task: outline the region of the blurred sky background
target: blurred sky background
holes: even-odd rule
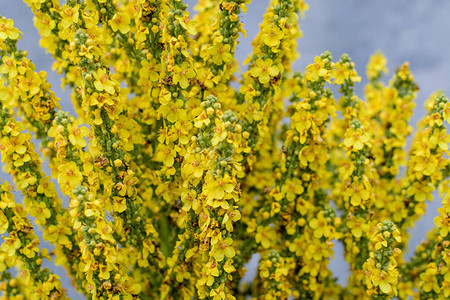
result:
[[[425,113],[423,103],[432,92],[440,89],[450,95],[450,19],[448,15],[450,8],[450,1],[442,0],[415,1],[409,0],[384,0],[372,1],[350,0],[309,0],[310,9],[300,21],[303,37],[299,42],[300,59],[294,64],[294,70],[304,71],[305,66],[313,62],[314,57],[326,50],[330,50],[336,61],[342,53],[348,53],[355,63],[357,72],[362,77],[362,81],[355,90],[359,96],[363,98],[363,87],[365,83],[365,69],[369,56],[380,49],[388,59],[388,67],[391,72],[405,61],[409,61],[411,70],[420,88],[412,125],[414,126]],[[19,44],[20,48],[29,52],[28,56],[39,70],[46,70],[54,91],[61,100],[61,109],[73,112],[68,89],[64,93],[60,87],[60,77],[50,69],[53,62],[52,57],[39,47],[39,34],[33,25],[31,9],[20,0],[0,0],[0,15],[15,20],[15,25],[24,34]],[[238,59],[242,62],[251,51],[251,41],[258,31],[260,22],[270,0],[253,0],[242,20],[247,34],[247,38],[241,38],[236,53]],[[433,219],[437,214],[437,208],[441,205],[439,196],[435,193],[435,200],[428,207],[427,212],[411,231],[410,250],[405,256],[410,257],[415,246],[426,236],[426,232],[433,226]],[[340,283],[345,285],[348,274],[348,266],[344,260],[341,244],[335,243],[335,260],[330,263],[330,267],[338,278]],[[69,290],[69,296],[73,299],[84,299],[79,293],[75,292],[61,267],[54,267],[50,262],[49,266],[63,279],[63,286]],[[11,177],[2,172],[0,177],[11,182]],[[188,1],[190,13],[197,1]],[[246,279],[251,280],[255,270],[250,270]],[[255,257],[249,267],[254,269],[257,260]],[[47,247],[52,248],[48,243],[43,243]]]

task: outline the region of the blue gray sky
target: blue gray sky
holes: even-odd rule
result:
[[[415,1],[411,0],[384,0],[372,1],[350,0],[325,0],[319,1],[309,0],[310,9],[305,13],[305,19],[300,20],[303,37],[299,42],[300,59],[294,64],[294,69],[302,71],[305,66],[313,62],[314,57],[328,49],[336,59],[343,53],[348,53],[355,63],[357,72],[362,76],[363,80],[356,89],[359,96],[363,96],[365,69],[369,56],[379,50],[383,52],[388,60],[388,67],[391,72],[404,62],[409,60],[411,69],[420,88],[413,120],[412,126],[425,114],[423,107],[424,102],[432,92],[441,89],[448,95],[450,94],[450,38],[450,19],[448,15],[450,8],[450,1],[442,0]],[[0,0],[0,15],[13,19],[16,25],[23,33],[23,37],[18,46],[29,52],[29,57],[39,70],[47,70],[48,78],[57,96],[61,98],[62,110],[73,111],[68,91],[63,92],[60,87],[60,77],[51,70],[52,57],[39,47],[39,35],[33,24],[31,10],[20,0]],[[243,19],[248,38],[241,38],[236,54],[241,63],[251,51],[251,41],[258,31],[260,22],[269,2],[268,0],[254,0]],[[436,196],[434,201],[429,206],[426,214],[411,231],[410,249],[413,249],[426,236],[426,232],[433,226],[433,217],[438,214],[436,210],[440,205],[440,198]],[[341,284],[345,284],[348,275],[347,266],[342,255],[341,246],[336,244],[335,260],[330,264]],[[69,296],[73,299],[83,299],[83,297],[71,288],[69,280],[64,280],[62,285],[69,290]],[[62,268],[51,266],[62,278],[66,277]],[[196,1],[185,1],[190,5],[189,10],[193,7]],[[2,178],[10,180],[10,176],[0,173]],[[249,270],[248,280],[254,274],[253,270]],[[256,260],[248,268],[254,269]]]

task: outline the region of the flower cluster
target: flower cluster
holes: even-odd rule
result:
[[[433,199],[431,194],[437,185],[444,179],[445,174],[444,170],[448,169],[449,161],[444,155],[449,154],[448,149],[448,145],[450,138],[444,123],[444,118],[449,118],[445,114],[445,110],[449,106],[447,97],[441,94],[433,95],[427,102],[428,113],[420,125],[421,129],[417,132],[410,150],[410,157],[407,167],[407,173],[402,184],[402,192],[399,201],[403,201],[403,206],[400,212],[399,226],[402,232],[406,232],[406,229],[412,225],[414,221],[424,214],[426,206],[425,201]]]
[[[39,156],[34,150],[34,144],[30,142],[31,136],[29,133],[24,133],[25,127],[23,123],[18,122],[13,118],[10,110],[4,108],[0,113],[1,149],[2,161],[7,163],[7,170],[12,175],[17,187],[24,195],[24,207],[28,214],[36,218],[36,222],[39,226],[43,226],[43,230],[44,238],[56,246],[55,253],[59,253],[58,263],[63,264],[68,271],[78,280],[82,280],[78,273],[77,266],[80,255],[79,249],[74,237],[74,233],[72,229],[72,221],[67,210],[63,208],[56,192],[54,185],[41,169],[42,162],[40,161]]]
[[[366,108],[365,120],[371,128],[373,142],[378,144],[381,143],[383,147],[373,147],[372,152],[374,159],[374,165],[378,174],[378,181],[374,187],[383,200],[375,203],[377,210],[382,214],[380,218],[390,218],[392,215],[393,221],[398,222],[402,217],[400,212],[402,204],[400,198],[396,198],[401,192],[399,183],[394,179],[398,176],[401,167],[406,166],[406,153],[405,149],[407,136],[412,132],[412,128],[409,123],[414,107],[414,102],[417,92],[417,86],[410,71],[407,62],[396,70],[387,87],[379,80],[382,70],[386,70],[386,59],[379,53],[372,57],[368,67],[368,74],[375,73],[379,75],[368,75],[371,81],[366,90],[366,96],[368,100]]]
[[[47,298],[58,299],[66,299],[65,290],[61,288],[61,283],[58,276],[42,266],[43,259],[51,259],[47,248],[39,249],[39,240],[33,229],[32,225],[27,217],[27,213],[22,205],[15,203],[13,195],[10,191],[15,188],[4,181],[0,188],[1,199],[0,206],[0,234],[8,232],[8,237],[3,237],[3,241],[0,249],[0,267],[3,277],[7,277],[6,270],[14,265],[20,269],[20,276],[24,283],[32,289],[25,290],[23,295],[30,299],[43,299]],[[10,291],[7,284],[4,291],[8,294]]]
[[[371,241],[372,243],[371,248],[370,257],[364,264],[365,283],[367,286],[367,295],[371,296],[375,299],[384,299],[398,295],[397,288],[399,273],[398,273],[396,256],[397,258],[402,251],[394,246],[401,241],[401,240],[399,231],[392,221],[385,221],[382,223],[378,223],[376,230],[373,235]]]
[[[235,56],[240,36],[246,35],[241,19],[251,0],[200,0],[192,17],[183,0],[65,0],[24,0],[34,13],[34,23],[41,36],[41,45],[55,58],[54,69],[63,76],[62,85],[69,88],[76,115],[62,111],[43,70],[39,72],[23,50],[16,47],[21,33],[7,18],[0,17],[0,144],[1,160],[23,198],[23,205],[14,201],[9,183],[0,185],[0,234],[4,235],[0,250],[0,287],[3,299],[66,299],[59,277],[44,267],[44,258],[64,267],[77,290],[89,299],[290,299],[378,299],[415,297],[447,300],[449,293],[449,140],[450,103],[442,93],[433,94],[426,103],[428,113],[419,125],[408,156],[405,143],[412,130],[410,121],[418,89],[407,62],[398,68],[388,83],[381,81],[387,72],[385,57],[377,52],[368,63],[365,102],[354,93],[356,83],[361,81],[349,56],[345,54],[335,61],[328,50],[316,57],[302,72],[292,70],[300,31],[298,22],[309,6],[302,0],[271,0],[245,63],[247,67],[241,75]],[[445,195],[434,228],[409,262],[403,259],[409,229],[422,214],[435,188]],[[340,286],[328,265],[336,243],[342,243],[351,272],[347,287]],[[255,277],[250,284],[241,284],[248,265],[259,256]],[[42,247],[33,229],[33,222],[43,231],[43,238],[54,246],[52,253]],[[36,139],[52,174],[47,175],[32,138]],[[54,184],[69,202],[61,201]]]
[[[450,293],[447,288],[450,287],[449,269],[450,267],[450,257],[449,253],[450,249],[450,237],[449,233],[450,227],[450,198],[448,192],[442,202],[443,206],[438,209],[439,215],[434,220],[436,227],[435,233],[430,235],[433,240],[434,249],[432,249],[431,256],[428,256],[428,262],[419,275],[419,293],[421,298],[427,298],[444,299],[450,297]]]

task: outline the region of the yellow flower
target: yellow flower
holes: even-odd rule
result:
[[[37,203],[33,203],[33,205],[29,212],[30,215],[37,218],[38,220],[37,224],[41,225],[46,224],[46,220],[51,217],[51,212],[50,210],[45,203],[46,202],[41,202]]]
[[[431,128],[435,126],[442,126],[443,122],[443,118],[442,120],[441,115],[439,112],[437,112],[430,115],[427,117],[428,123]]]
[[[30,227],[30,225],[27,218],[27,212],[26,212],[21,204],[16,204],[14,210],[15,208],[15,214],[16,214],[12,219],[14,224],[16,228],[16,230],[21,231],[23,230],[27,231]]]
[[[269,226],[266,227],[260,226],[257,227],[257,232],[255,236],[256,243],[260,243],[265,249],[271,248],[270,247],[275,244],[277,235],[273,228]]]
[[[355,182],[350,186],[348,188],[344,194],[346,198],[350,198],[350,202],[352,206],[359,206],[361,205],[370,198],[370,190],[363,183]]]
[[[411,73],[409,69],[409,62],[406,62],[400,66],[396,71],[396,76],[397,76],[403,80],[407,80],[409,78],[407,77],[412,77]]]
[[[379,286],[380,290],[385,294],[389,295],[395,293],[393,290],[398,280],[398,277],[394,276],[393,275],[388,273],[388,272],[377,269],[373,269],[373,273],[371,277],[373,282],[374,286]]]
[[[216,125],[213,130],[214,130],[214,135],[211,141],[212,146],[216,146],[221,142],[227,138],[228,134],[227,130],[225,129],[224,124],[220,122],[216,122]]]
[[[298,106],[297,105],[297,109],[291,119],[292,121],[291,128],[295,128],[300,134],[301,135],[300,142],[302,144],[306,143],[307,131],[310,127],[311,129],[313,119],[314,117],[310,112],[305,109]],[[299,155],[299,159],[302,160],[302,159]]]
[[[208,197],[208,199],[219,199],[219,200],[224,198],[226,194],[231,193],[234,189],[234,185],[230,182],[230,178],[228,174],[227,174],[222,178],[218,178],[216,179],[212,177],[209,177],[206,186],[206,193]]]
[[[163,105],[167,105],[171,100],[172,96],[170,91],[169,91],[164,87],[162,87],[160,91],[160,93],[158,99],[160,104]],[[159,80],[159,75],[158,78]]]
[[[101,213],[100,212],[99,204],[98,201],[93,201],[95,202],[86,202],[85,204],[84,215],[87,217],[99,217]]]
[[[438,210],[440,214],[434,218],[434,222],[435,226],[439,229],[439,232],[440,236],[445,237],[449,234],[450,226],[450,206],[444,206],[438,209]]]
[[[3,150],[7,154],[11,154],[16,153],[20,155],[24,155],[27,151],[27,147],[28,143],[26,142],[30,139],[24,134],[20,134],[15,136],[10,136],[9,139],[7,137],[3,138],[3,144],[8,148]],[[10,128],[9,126],[4,129],[4,133],[5,132]],[[2,157],[2,162],[5,161],[6,157]],[[13,133],[14,135],[14,130]]]
[[[110,278],[110,272],[113,268],[111,266],[103,264],[99,264],[99,278],[106,280]]]
[[[232,264],[233,261],[230,259],[226,261],[224,265],[224,269],[227,273],[231,273],[235,271],[236,270],[235,268]]]
[[[78,54],[81,56],[83,56],[89,59],[93,59],[94,56],[93,55],[90,51],[93,47],[94,46],[88,46],[88,47],[85,45],[81,45]]]
[[[212,286],[214,282],[214,277],[218,277],[219,275],[219,271],[217,267],[217,263],[214,261],[209,261],[205,266],[203,269],[205,271],[201,272],[201,277],[198,279],[197,284],[201,286],[205,285],[206,284],[208,286]]]
[[[429,142],[432,148],[434,148],[437,146],[444,151],[448,151],[448,145],[450,142],[450,136],[445,128],[439,130],[439,128],[435,128],[433,131],[433,135],[429,138]]]
[[[31,160],[31,156],[27,153],[20,155],[14,154],[13,156],[14,166],[17,167],[23,166],[25,163],[30,161]]]
[[[182,208],[184,211],[188,212],[191,208],[196,211],[198,208],[199,201],[197,199],[197,193],[194,191],[190,190],[187,192],[183,192],[181,195],[181,199],[184,204]]]
[[[351,176],[353,174],[355,166],[353,162],[344,162],[344,163],[340,169],[339,168],[339,173],[343,175],[342,176],[343,180],[345,180]]]
[[[321,77],[326,80],[328,81],[330,77],[329,71],[325,68],[325,61],[323,60],[318,56],[316,56],[314,60],[314,64],[311,64],[307,66],[305,75],[308,80],[313,81],[317,81]]]
[[[347,221],[347,226],[351,231],[352,235],[357,238],[359,238],[365,233],[369,231],[370,227],[369,223],[365,219],[361,218],[351,218],[351,219]]]
[[[223,218],[222,224],[225,224],[227,231],[232,232],[233,230],[233,222],[237,222],[241,218],[241,214],[239,210],[236,209],[231,207],[228,210],[225,214]]]
[[[189,153],[185,156],[182,172],[186,174],[186,176],[192,176],[195,178],[201,178],[203,174],[205,166],[201,164],[201,157],[202,156]]]
[[[14,255],[17,249],[18,249],[23,245],[18,237],[16,232],[11,232],[8,237],[3,237],[4,241],[1,245],[0,249],[4,252],[10,257]]]
[[[124,198],[122,194],[121,196],[123,197],[117,197],[118,196],[113,197],[113,208],[115,212],[120,212],[118,213],[125,211],[127,208],[126,202],[126,198]],[[121,191],[127,191],[121,187],[123,187],[123,184],[121,183],[117,183],[115,186],[116,189],[122,189]],[[120,191],[119,193],[121,193]]]
[[[64,3],[60,11],[61,19],[59,22],[59,25],[63,30],[67,28],[73,24],[75,24],[78,22],[79,14],[79,6],[77,3],[76,5],[72,7],[65,4]]]
[[[37,181],[37,178],[29,172],[26,172],[21,176],[20,181],[17,185],[19,189],[24,189],[30,185],[34,185]]]
[[[148,27],[142,25],[138,25],[136,34],[135,36],[138,41],[143,42],[146,40],[148,33],[149,35],[149,31]]]
[[[334,69],[332,69],[331,76],[335,79],[334,84],[340,85],[344,83],[347,78],[348,80],[349,75],[349,71],[345,63],[337,62]]]
[[[194,126],[198,128],[200,128],[204,126],[208,126],[211,122],[211,121],[206,111],[204,109],[201,114],[196,117],[194,121]]]
[[[269,82],[271,77],[277,76],[280,72],[277,66],[272,66],[273,61],[270,59],[262,60],[264,59],[256,59],[256,64],[250,71],[251,76],[254,77],[258,78],[259,82],[263,84],[267,83]]]
[[[435,263],[429,263],[425,268],[425,272],[421,273],[420,276],[422,289],[427,293],[433,291],[438,294],[440,293],[440,289],[439,284],[437,278],[437,267]]]
[[[18,86],[21,90],[25,92],[29,91],[31,96],[39,93],[41,89],[40,87],[42,82],[40,76],[36,73],[30,70],[27,70],[25,74],[19,78],[19,82]]]
[[[313,148],[309,146],[304,146],[300,151],[298,156],[300,161],[300,166],[303,168],[305,168],[310,164],[316,160],[316,154]]]
[[[189,133],[192,127],[193,127],[192,122],[186,120],[185,115],[184,117],[180,111],[181,115],[182,116],[178,115],[181,119],[176,122],[172,128],[171,128],[174,133],[175,131],[176,136],[178,139],[179,143],[185,145],[189,143]]]
[[[228,63],[232,61],[233,57],[230,51],[231,48],[229,44],[225,44],[225,45],[220,42],[216,44],[215,44],[208,49],[208,53],[212,56],[213,63],[217,65],[221,65],[224,63]]]
[[[159,108],[158,112],[160,112],[166,119],[172,123],[174,123],[178,121],[182,121],[186,120],[186,115],[187,117],[186,110],[182,107],[184,107],[184,103],[182,99],[177,99],[175,103],[170,103],[166,105],[163,105]]]
[[[20,31],[18,29],[14,28],[14,24],[13,20],[1,18],[0,21],[0,40],[5,40],[8,38],[13,40],[18,39]]]
[[[64,164],[63,164],[58,167],[58,171],[60,172],[58,176],[58,182],[60,185],[64,193],[72,192],[76,185],[82,184],[81,183],[83,178],[82,174],[79,170],[75,162],[69,162]]]
[[[1,78],[0,81],[0,101],[4,101],[8,99],[12,99],[14,91],[4,86],[4,82]],[[0,67],[1,68],[4,65],[0,66]]]
[[[90,130],[84,126],[80,127],[78,126],[78,122],[75,120],[73,123],[69,124],[68,129],[67,127],[69,134],[69,140],[71,144],[77,148],[82,148],[86,146],[86,141],[84,138],[88,136],[90,132]]]
[[[294,178],[294,179],[286,181],[281,190],[282,193],[285,193],[287,201],[293,201],[296,199],[297,195],[301,195],[304,191],[304,188],[301,180]]]
[[[175,65],[173,69],[173,77],[172,79],[174,84],[178,84],[179,83],[182,89],[186,89],[189,85],[189,79],[190,79],[196,76],[194,69],[190,66],[188,62],[184,62],[180,65],[182,66]]]
[[[11,57],[9,57],[5,55],[2,59],[3,63],[0,67],[0,73],[4,74],[8,74],[8,78],[12,79],[12,78],[16,77],[18,73],[17,64],[14,58],[14,54],[12,54]]]
[[[359,82],[361,81],[361,77],[359,76],[358,75],[355,69],[352,69],[348,72],[350,72],[349,75],[350,80],[354,82]]]
[[[45,232],[44,230],[44,239],[45,239],[52,243],[56,243],[60,245],[71,245],[71,241],[70,243],[68,236],[72,235],[72,229],[69,225],[64,223],[64,220],[62,215],[57,215],[57,221],[58,226],[54,225],[49,226],[47,231]]]
[[[0,211],[0,234],[1,234],[5,233],[9,226],[9,222],[8,219],[3,212],[4,211]]]
[[[115,243],[115,240],[113,236],[113,230],[111,226],[107,224],[108,223],[103,220],[98,222],[97,221],[97,225],[95,229],[95,233],[99,234],[101,239],[108,242]]]
[[[365,144],[369,141],[369,137],[367,133],[364,133],[362,129],[360,128],[355,129],[350,127],[351,128],[348,128],[345,134],[344,143],[345,146],[351,148],[349,147],[353,147],[353,149],[360,150],[364,147]]]
[[[190,35],[194,35],[196,34],[197,20],[191,20],[187,11],[184,11],[182,17],[178,16],[175,16],[176,20],[178,20],[180,24]]]
[[[369,62],[367,66],[367,78],[370,80],[374,79],[380,76],[382,72],[386,74],[388,71],[386,67],[386,59],[382,53],[380,52],[379,52],[371,56]]]
[[[189,270],[186,265],[187,264],[181,264],[174,267],[174,271],[176,274],[176,281],[182,283],[185,279],[189,279],[191,277],[191,273],[188,272]]]
[[[166,167],[169,167],[173,165],[175,161],[174,159],[176,156],[176,152],[173,146],[174,145],[164,145],[166,146],[162,146],[160,150],[157,154],[157,158],[158,160],[163,162]]]
[[[449,102],[445,104],[443,111],[443,117],[446,122],[450,124],[450,102]]]
[[[222,283],[219,287],[211,290],[210,293],[210,297],[212,297],[212,300],[223,300],[225,299],[234,300],[234,296],[228,295],[230,294],[225,294],[225,285]]]
[[[55,28],[56,24],[54,20],[52,20],[50,16],[42,13],[38,15],[40,16],[34,19],[34,24],[36,28],[43,37],[49,37],[53,28]]]
[[[125,34],[129,32],[130,28],[130,16],[121,12],[116,12],[114,16],[108,23],[113,31],[116,32],[119,30],[122,34]]]
[[[31,258],[35,257],[38,252],[39,254],[39,241],[36,235],[36,239],[35,239],[31,241],[24,247],[19,251],[24,255],[29,258]]]
[[[232,246],[233,240],[229,237],[226,238],[226,239],[214,245],[214,247],[212,251],[214,252],[214,258],[219,262],[223,260],[225,256],[229,258],[231,258],[235,256],[235,251],[233,247]]]
[[[416,201],[419,202],[424,202],[428,199],[432,199],[432,193],[434,189],[434,187],[432,183],[431,182],[425,183],[418,182],[414,182],[406,191],[407,195],[412,196],[413,196]]]
[[[284,33],[275,25],[272,25],[270,29],[266,31],[262,34],[261,39],[267,46],[272,47],[278,47],[280,43],[280,40],[284,37]]]
[[[313,230],[314,236],[317,238],[321,238],[322,236],[327,238],[331,236],[332,228],[332,227],[328,225],[322,214],[317,218],[314,218],[310,220],[309,224],[310,226]]]
[[[55,186],[53,182],[50,182],[50,177],[48,176],[44,177],[42,177],[40,181],[39,179],[39,185],[37,191],[40,194],[44,194],[45,196],[50,198],[55,196]]]
[[[108,75],[104,69],[98,69],[97,71],[93,73],[95,79],[94,84],[95,88],[100,92],[104,90],[110,94],[114,94],[115,92],[115,82],[109,79]]]
[[[145,80],[146,80],[150,79],[153,83],[159,80],[159,74],[161,67],[159,63],[154,59],[150,59],[152,60],[144,60],[140,62],[142,66],[139,70],[139,74],[141,78],[145,78]],[[167,93],[167,90],[163,90],[160,92],[164,92],[163,91]],[[169,100],[170,98],[170,93],[169,95]]]

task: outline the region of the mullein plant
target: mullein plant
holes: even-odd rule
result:
[[[251,0],[199,0],[192,17],[182,0],[64,0],[25,0],[34,14],[34,23],[41,36],[41,45],[55,58],[54,68],[62,77],[62,85],[70,89],[75,114],[62,111],[44,71],[39,71],[17,44],[22,35],[12,21],[0,16],[0,151],[5,170],[13,179],[0,185],[0,230],[3,240],[0,249],[0,288],[3,299],[68,299],[59,277],[42,264],[46,259],[64,267],[73,287],[88,299],[382,299],[393,298],[448,299],[450,287],[450,227],[448,125],[450,118],[450,104],[441,91],[431,95],[426,104],[427,114],[419,124],[408,153],[405,139],[412,133],[411,118],[418,89],[407,62],[398,68],[387,84],[380,79],[387,74],[386,59],[378,52],[369,59],[364,100],[354,93],[355,84],[361,81],[348,54],[336,59],[327,51],[316,57],[303,72],[291,70],[297,56],[297,40],[302,34],[298,22],[309,6],[302,0],[271,0],[241,75],[234,55],[241,35],[246,37],[241,18]],[[409,261],[404,259],[409,229],[426,211],[426,201],[431,201],[433,190],[439,190],[443,199],[434,227]],[[351,273],[347,286],[340,286],[328,266],[335,243],[342,243]],[[251,257],[260,256],[253,282],[242,283]],[[55,247],[52,251],[42,247],[35,231],[42,231],[42,237]],[[14,201],[13,190],[23,193],[23,202]],[[42,158],[49,163],[51,175],[44,172]],[[54,183],[70,203],[64,205]]]

